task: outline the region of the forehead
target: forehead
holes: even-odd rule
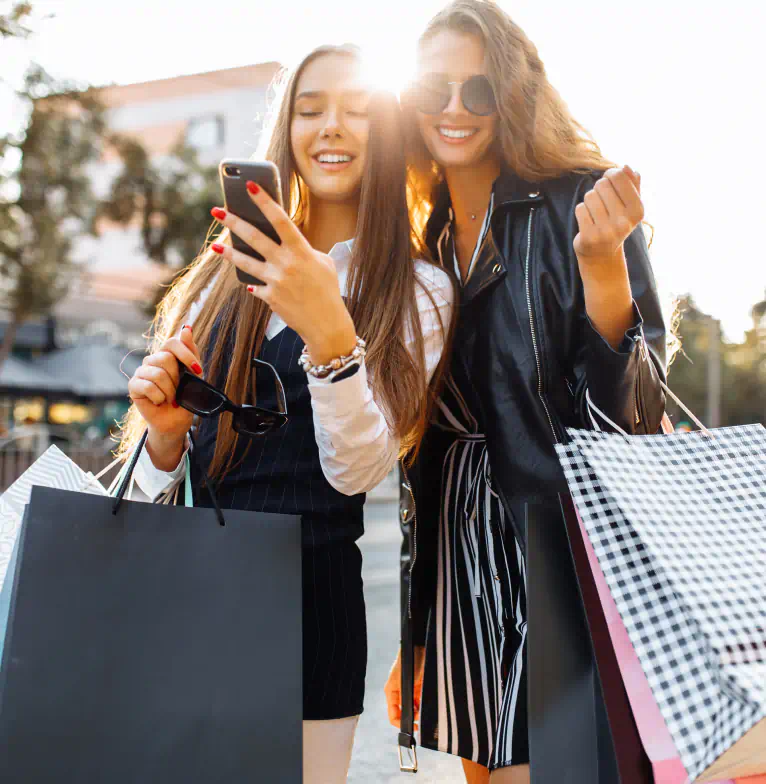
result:
[[[319,92],[332,93],[350,90],[357,90],[362,88],[360,66],[356,58],[350,56],[338,54],[326,54],[318,57],[306,66],[300,76],[296,85],[296,97],[305,92]]]
[[[451,30],[442,30],[430,37],[420,45],[418,53],[418,70],[422,73],[434,72],[447,74],[451,77],[459,80],[472,75],[485,73],[485,52],[483,42],[479,36],[469,33],[464,33]]]

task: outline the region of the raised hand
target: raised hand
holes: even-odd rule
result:
[[[280,206],[253,182],[247,182],[249,194],[279,235],[281,244],[274,242],[251,224],[219,208],[214,208],[212,215],[246,243],[264,257],[264,261],[259,261],[228,246],[213,244],[213,250],[233,262],[237,267],[263,281],[264,285],[247,286],[250,292],[263,301],[293,329],[298,333],[307,345],[313,362],[317,364],[324,364],[336,356],[350,354],[355,345],[355,328],[341,296],[334,262],[329,256],[314,249]]]
[[[574,240],[574,247],[580,266],[598,264],[608,265],[624,263],[622,252],[623,243],[644,218],[644,209],[640,193],[640,176],[627,165],[620,168],[609,169],[576,208],[575,215],[578,222],[579,232]]]
[[[146,357],[133,375],[128,384],[129,395],[149,428],[147,448],[156,466],[162,470],[172,470],[176,466],[181,455],[186,434],[191,426],[194,415],[176,403],[175,396],[180,377],[179,361],[193,372],[201,376],[202,370],[199,351],[194,341],[191,328],[186,326],[182,329],[180,337],[174,337],[165,342],[160,350]]]

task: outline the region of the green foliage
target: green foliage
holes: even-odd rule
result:
[[[29,318],[47,314],[66,294],[80,269],[71,256],[74,239],[91,227],[97,203],[91,189],[87,166],[99,159],[105,127],[104,112],[93,90],[79,91],[70,86],[56,82],[39,66],[30,66],[18,96],[29,106],[29,121],[20,140],[6,137],[0,141],[0,152],[7,153],[14,148],[20,156],[20,165],[8,174],[0,174],[0,192],[7,196],[0,200],[0,307],[9,313],[14,328]],[[0,364],[12,347],[5,344],[0,351]]]
[[[124,136],[114,135],[111,140],[121,159],[123,167],[113,182],[109,199],[103,203],[100,214],[124,226],[136,220],[140,223],[143,250],[150,259],[173,269],[166,282],[157,288],[155,299],[147,305],[146,313],[152,316],[169,283],[199,254],[206,231],[211,224],[210,209],[220,203],[221,195],[217,167],[201,165],[195,151],[180,141],[169,156],[153,159],[139,141]]]
[[[743,343],[729,343],[719,338],[718,350],[720,354],[721,372],[721,426],[729,426],[760,422],[766,425],[766,324],[763,320],[766,313],[766,299],[752,307],[754,326],[747,334]],[[697,308],[690,296],[682,300],[683,317],[679,326],[683,352],[672,365],[669,374],[669,384],[674,393],[704,422],[707,414],[707,398],[711,332],[710,317]],[[689,419],[669,400],[668,409],[674,423]]]

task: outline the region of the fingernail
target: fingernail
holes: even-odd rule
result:
[[[211,208],[211,215],[218,220],[222,220],[226,218],[226,211],[217,207]]]
[[[195,362],[191,366],[192,371],[198,375],[202,375],[202,368],[199,363]]]
[[[183,329],[185,329],[189,330],[190,334],[194,334],[192,332],[192,327],[189,325],[184,325]]]
[[[248,285],[247,287],[247,291],[251,293],[253,293],[254,289],[254,286],[252,285]]]
[[[247,190],[252,194],[258,194],[260,189],[256,183],[252,181],[247,181],[246,184]]]
[[[223,254],[224,252],[224,246],[218,243],[213,243],[211,246],[212,250],[217,254]]]
[[[180,407],[176,400],[172,400],[174,401],[171,401],[172,407],[177,409],[178,408]]]

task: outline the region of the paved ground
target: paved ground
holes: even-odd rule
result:
[[[368,502],[365,512],[366,533],[360,543],[364,556],[364,577],[368,619],[369,653],[365,708],[357,733],[349,780],[353,784],[406,784],[411,780],[413,784],[463,784],[462,768],[458,760],[448,755],[419,749],[420,772],[414,777],[399,772],[396,745],[397,731],[388,723],[383,692],[383,687],[398,648],[398,608],[399,604],[398,567],[400,536],[397,518],[397,506],[393,500],[392,487],[377,493],[377,499]]]

